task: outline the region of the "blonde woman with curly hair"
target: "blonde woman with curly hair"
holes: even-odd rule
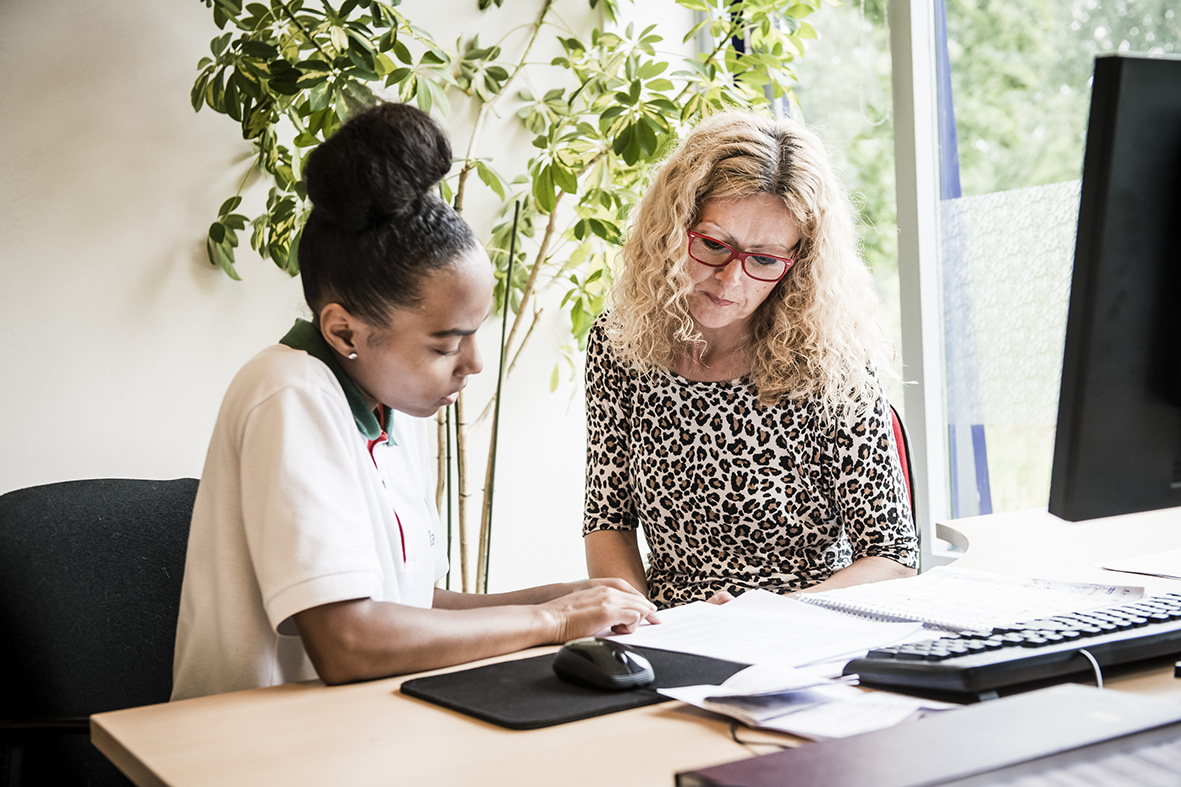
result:
[[[886,344],[875,321],[877,299],[870,274],[858,254],[851,208],[818,138],[796,122],[728,111],[703,120],[663,164],[635,214],[613,293],[613,306],[593,327],[588,346],[586,381],[588,445],[584,538],[590,576],[623,578],[662,607],[698,600],[723,601],[749,588],[764,588],[783,593],[814,591],[912,575],[917,564],[917,539],[894,441],[890,411],[878,374]],[[642,527],[649,550],[646,571],[636,535]]]

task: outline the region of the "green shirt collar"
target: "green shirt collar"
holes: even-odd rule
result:
[[[384,427],[370,408],[356,385],[339,364],[336,357],[316,326],[304,319],[297,319],[294,325],[280,341],[281,344],[297,350],[301,350],[324,363],[333,373],[342,387],[359,431],[369,440],[377,440],[385,431],[389,445],[397,445],[389,431],[391,412],[387,406],[382,405],[382,410],[385,415]]]

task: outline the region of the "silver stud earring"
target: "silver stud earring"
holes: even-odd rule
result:
[[[346,357],[350,360],[356,360],[358,356],[356,352],[352,352]]]

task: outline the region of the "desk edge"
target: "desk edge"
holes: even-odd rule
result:
[[[167,783],[147,767],[112,736],[102,725],[99,714],[90,718],[90,739],[92,744],[125,775],[139,787],[168,787]]]

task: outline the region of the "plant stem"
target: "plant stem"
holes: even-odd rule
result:
[[[542,267],[547,255],[550,243],[556,231],[557,223],[557,207],[565,193],[559,190],[556,195],[554,208],[549,215],[549,219],[527,280],[521,292],[520,303],[504,347],[510,347],[523,318],[525,307],[533,293]]]
[[[547,254],[549,245],[556,231],[557,219],[557,206],[565,192],[559,191],[556,197],[554,210],[549,214],[549,219],[527,280],[521,291],[520,302],[507,338],[503,345],[502,352],[508,352],[523,318],[526,306],[535,291],[538,277]],[[536,323],[541,310],[537,310],[534,314],[533,322],[514,353],[514,359],[509,368],[510,374]],[[495,394],[484,407],[476,421],[481,422],[487,415],[488,409],[496,402]],[[506,310],[510,295],[506,286]]]
[[[286,3],[283,3],[279,6],[286,16],[297,28],[303,35],[306,40],[313,45],[318,52],[326,58],[327,62],[330,66],[333,64],[333,59],[320,45],[311,35],[303,25],[291,12]]]
[[[508,367],[506,374],[510,375],[520,359],[522,352],[534,330],[538,324],[545,308],[539,308],[534,313],[533,318],[513,357]]]
[[[446,419],[443,424],[445,431],[446,453],[446,481],[445,488],[449,490],[452,486],[451,481],[451,409],[448,407]],[[452,499],[448,493],[446,504],[447,552],[449,561],[453,548],[454,523],[452,515]],[[448,591],[452,588],[452,573],[449,566],[445,587]]]
[[[466,466],[467,462],[466,425],[463,414],[464,392],[461,391],[454,406],[456,415],[456,449],[458,494],[457,499],[457,516],[459,524],[461,576],[463,592],[471,592],[470,567],[468,559],[468,532],[466,512],[467,504],[467,479]]]
[[[703,62],[707,63],[715,59],[729,44],[733,33],[738,26],[731,24],[726,36],[720,37],[716,43],[715,48]],[[673,103],[679,103],[682,98],[686,95],[695,84],[694,80],[687,80],[682,89],[673,100]]]
[[[249,178],[255,168],[258,157],[254,157],[251,161],[252,162],[245,173],[234,196],[240,197],[243,189],[244,189]]]
[[[462,214],[467,179],[474,167],[473,160],[475,149],[488,113],[495,101],[499,99],[523,67],[554,0],[544,0],[543,6],[520,58],[511,74],[502,84],[498,92],[480,106],[464,158],[464,166],[459,174],[453,206],[456,212]],[[456,450],[458,466],[458,515],[461,545],[461,565],[464,592],[470,592],[470,569],[467,558],[467,496],[465,424],[462,417],[460,403],[464,400],[462,391],[456,405],[457,422],[456,427]],[[506,285],[505,309],[507,314],[511,284],[510,280]],[[481,532],[485,528],[482,521]]]
[[[467,179],[474,167],[475,149],[488,113],[493,105],[502,97],[507,89],[525,65],[531,49],[536,41],[546,16],[551,9],[554,0],[544,0],[542,8],[532,28],[529,38],[518,60],[509,76],[501,85],[498,91],[480,106],[464,159],[464,164],[458,177],[454,204],[457,212],[462,213],[462,209]]]
[[[447,409],[441,409],[436,414],[437,455],[436,470],[436,511],[442,511],[444,498],[446,491],[446,472],[447,468],[446,453],[446,446],[448,438],[446,420]]]
[[[539,322],[545,307],[535,310],[529,327],[514,354],[505,372],[505,377],[510,376],[513,370],[517,364],[528,341]],[[473,421],[473,425],[477,425],[483,422],[492,410],[497,401],[497,396],[494,394],[483,407],[478,417]]]
[[[480,538],[477,563],[477,588],[479,592],[487,593],[490,558],[490,545],[496,469],[496,461],[500,420],[500,404],[502,400],[507,348],[505,342],[509,308],[509,289],[506,285],[506,296],[502,311],[501,342],[498,365],[498,375],[494,398],[495,403],[488,459],[486,467],[485,488],[481,515]],[[515,205],[509,244],[506,283],[512,281],[513,268],[520,213],[520,200]]]

